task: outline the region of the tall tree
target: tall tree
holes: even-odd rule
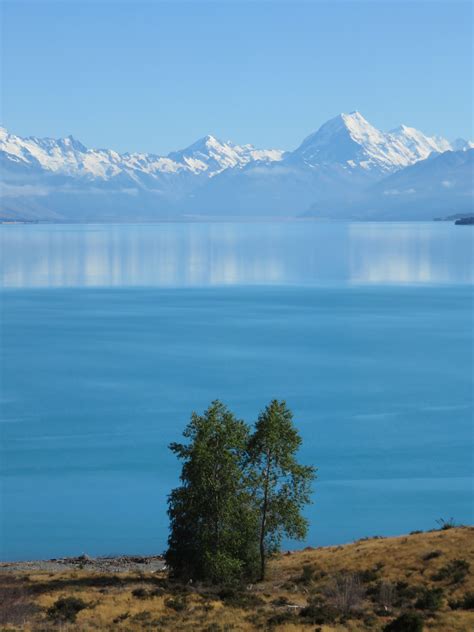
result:
[[[254,576],[258,565],[257,531],[258,527],[257,517],[249,490],[246,470],[249,427],[219,401],[214,401],[202,415],[193,413],[190,421],[183,434],[188,443],[172,443],[169,448],[182,460],[181,485],[172,491],[169,497],[169,514],[171,525],[166,558],[174,574],[183,579],[189,578],[220,582]]]
[[[303,539],[307,531],[307,521],[301,513],[302,508],[310,502],[311,484],[317,475],[314,467],[299,464],[295,457],[302,440],[292,422],[293,416],[284,401],[273,400],[259,416],[248,446],[249,462],[252,469],[252,483],[255,503],[259,516],[259,535],[260,579],[264,580],[267,557],[278,549],[283,535],[297,539]]]

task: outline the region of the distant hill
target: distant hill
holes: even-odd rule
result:
[[[388,180],[425,161],[431,156],[448,152],[459,154],[446,179],[450,182],[456,169],[464,169],[463,157],[474,144],[459,138],[452,143],[442,137],[430,137],[413,128],[402,126],[387,133],[375,128],[358,112],[336,116],[311,134],[293,151],[263,149],[221,141],[212,136],[205,136],[185,149],[165,156],[147,153],[119,153],[111,149],[90,149],[71,136],[62,139],[19,137],[0,127],[0,167],[2,171],[0,217],[60,221],[133,221],[186,218],[190,216],[239,217],[295,217],[307,213],[332,217],[360,215],[359,204],[371,201],[367,216],[382,217],[397,213],[402,217],[417,219],[420,215],[411,205],[411,196],[385,193],[379,187],[390,186],[393,192],[406,185]],[[459,176],[454,187],[435,188],[439,171],[432,171],[433,182],[429,182],[430,170],[423,170],[423,188],[441,191],[438,207],[445,214],[457,211]],[[380,208],[379,199],[388,203]]]
[[[384,220],[430,220],[440,216],[448,216],[459,217],[471,214],[474,210],[474,148],[460,151],[447,151],[441,154],[432,154],[426,159],[404,168],[382,179],[358,194],[354,199],[330,208],[315,203],[307,214],[325,216],[329,213],[333,217]]]

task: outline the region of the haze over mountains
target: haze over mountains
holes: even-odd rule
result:
[[[472,212],[474,143],[460,139],[451,142],[441,137],[429,137],[414,128],[403,126],[389,132],[382,132],[374,127],[358,112],[336,116],[311,134],[293,151],[286,152],[278,149],[258,149],[250,145],[237,145],[206,136],[185,149],[162,156],[146,153],[118,153],[110,149],[89,149],[71,136],[63,139],[19,137],[0,128],[0,156],[2,173],[0,218],[70,221],[136,221],[216,217],[222,218],[297,217],[302,215],[329,218],[391,219],[431,219],[437,215]]]

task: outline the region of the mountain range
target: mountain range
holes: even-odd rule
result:
[[[474,143],[461,139],[451,142],[441,137],[430,137],[415,129],[403,125],[389,132],[377,130],[358,112],[336,116],[307,137],[295,150],[263,149],[221,141],[212,136],[206,136],[185,149],[163,156],[147,153],[119,153],[110,149],[90,149],[71,136],[62,139],[19,137],[0,127],[0,149],[1,181],[0,218],[54,221],[141,221],[213,217],[220,218],[261,218],[312,216],[324,218],[393,219],[431,219],[437,215],[472,212]]]

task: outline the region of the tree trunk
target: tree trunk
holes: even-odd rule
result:
[[[265,577],[265,541],[266,525],[268,506],[268,499],[269,477],[271,458],[269,453],[267,451],[267,461],[264,478],[264,493],[262,509],[262,517],[261,521],[259,546],[260,550],[260,581],[263,581]]]
[[[265,577],[265,558],[264,537],[265,533],[264,526],[265,523],[263,518],[262,522],[260,536],[260,576],[258,580],[263,581]]]

